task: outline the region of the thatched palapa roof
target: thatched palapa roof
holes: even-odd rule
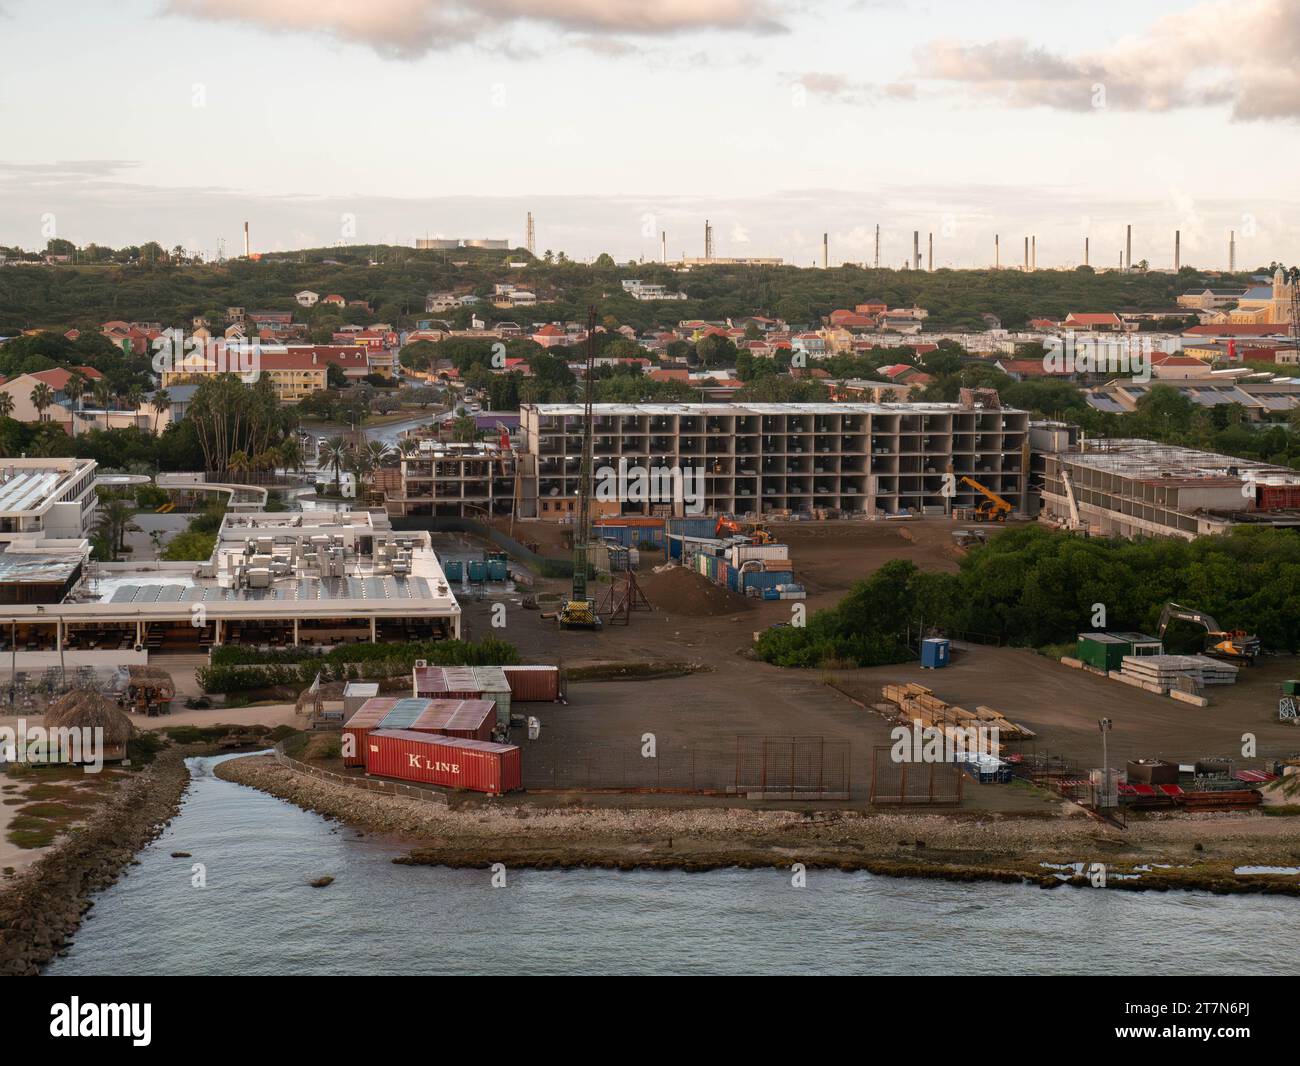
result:
[[[175,696],[175,684],[170,674],[161,668],[148,666],[131,665],[127,667],[129,688],[137,690],[144,690],[164,700],[172,700]]]
[[[45,714],[45,728],[102,728],[105,743],[111,745],[124,745],[134,734],[135,728],[129,718],[101,693],[90,689],[74,689],[49,704]]]

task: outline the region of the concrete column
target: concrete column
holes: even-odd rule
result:
[[[370,643],[377,643],[377,619],[372,616],[370,620]]]
[[[220,646],[222,643],[222,623],[221,619],[214,619],[214,646]]]
[[[137,620],[136,627],[136,635],[135,644],[138,646],[144,646],[144,625],[142,620]]]
[[[299,626],[300,620],[295,617],[293,621],[293,643],[295,647],[299,646],[300,640]]]
[[[63,648],[64,628],[63,623],[61,619],[56,619],[55,625],[56,631],[56,650],[62,652]]]

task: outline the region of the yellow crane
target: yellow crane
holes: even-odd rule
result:
[[[1014,509],[1011,504],[1002,497],[971,477],[962,476],[961,483],[972,488],[984,496],[988,502],[977,506],[975,510],[976,519],[980,521],[997,522],[1004,522],[1006,518]]]

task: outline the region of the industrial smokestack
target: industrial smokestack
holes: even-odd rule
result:
[[[1090,265],[1090,238],[1085,236],[1085,247],[1084,264],[1085,266]]]
[[[1036,271],[1036,235],[1031,237],[1031,269]]]
[[[1125,259],[1125,269],[1132,270],[1132,241],[1131,224],[1126,226],[1126,236]]]
[[[527,212],[526,233],[526,247],[530,255],[535,255],[535,231],[533,215],[531,211]]]
[[[827,269],[829,266],[829,256],[828,233],[823,233],[823,269]]]
[[[244,255],[246,259],[250,256],[250,244],[249,223],[245,220],[244,227]]]
[[[1025,272],[1028,272],[1030,268],[1030,239],[1027,235],[1024,239],[1024,268]]]
[[[1181,265],[1181,235],[1179,230],[1175,230],[1175,237],[1174,262],[1174,268],[1175,272],[1179,272]]]
[[[880,227],[878,223],[875,228],[874,268],[879,269],[880,263]]]
[[[933,261],[933,234],[931,231],[928,236],[928,265],[927,269],[932,273],[934,268]]]
[[[1230,231],[1229,258],[1229,271],[1234,273],[1236,268],[1235,264],[1236,260],[1235,251],[1235,230]]]
[[[667,263],[667,253],[666,230],[661,232],[661,254],[662,262]]]
[[[995,264],[994,269],[996,270],[1000,269],[1000,239],[999,235],[995,234]]]
[[[914,231],[914,241],[913,264],[914,269],[919,270],[921,266],[921,258],[919,246],[919,231]]]

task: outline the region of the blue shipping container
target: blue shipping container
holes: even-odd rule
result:
[[[949,661],[950,646],[948,640],[943,638],[927,638],[921,642],[921,664],[922,668],[936,669],[946,667]]]
[[[775,590],[776,586],[793,583],[793,574],[789,571],[757,571],[751,570],[744,573],[743,580],[745,588],[756,588],[764,590]]]
[[[463,565],[461,560],[451,560],[444,563],[444,572],[449,582],[461,582],[463,579]]]
[[[481,560],[471,560],[468,565],[468,574],[470,582],[480,583],[486,581],[486,563]]]

